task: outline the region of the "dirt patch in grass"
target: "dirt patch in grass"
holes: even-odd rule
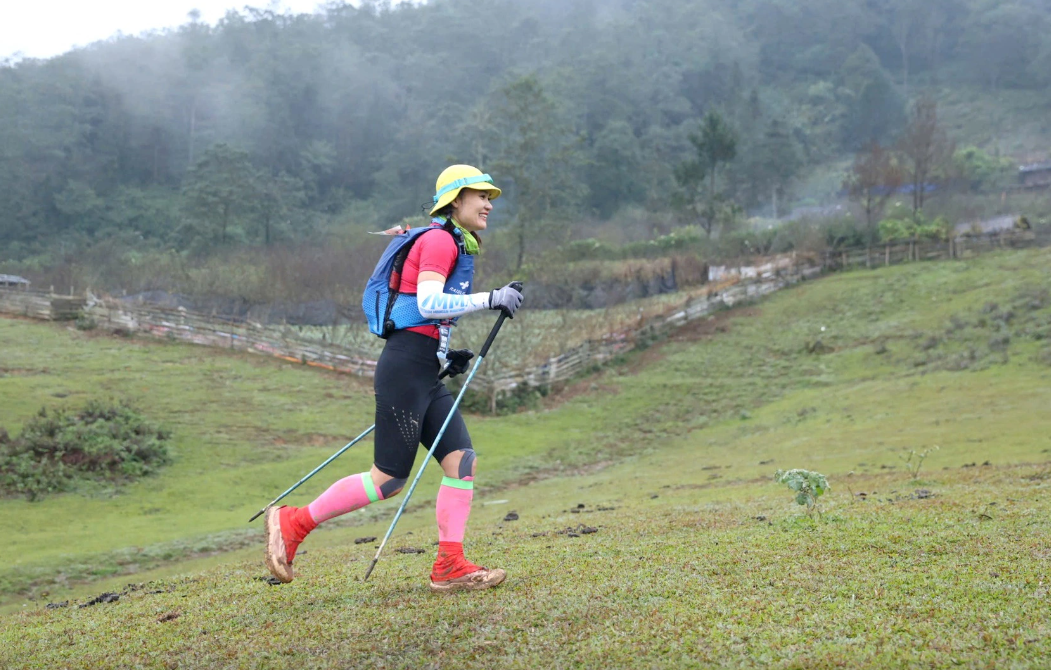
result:
[[[712,337],[717,334],[729,332],[731,319],[739,318],[754,317],[761,314],[761,308],[754,306],[719,311],[708,317],[685,324],[670,334],[668,341],[675,342],[695,342]]]
[[[670,343],[694,343],[729,331],[731,318],[757,316],[761,310],[757,307],[752,306],[731,310],[722,310],[712,315],[683,325],[642,351],[629,353],[630,359],[625,369],[631,374],[638,374],[642,369],[664,358],[663,345]],[[565,386],[554,390],[545,397],[542,404],[544,409],[553,409],[580,396],[592,394],[618,394],[618,389],[614,386],[603,382],[604,376],[610,372],[607,367],[590,374],[586,374]]]
[[[303,434],[291,432],[282,434],[271,437],[271,443],[276,446],[303,446],[318,447],[332,445],[340,441],[342,437],[319,433]]]
[[[663,345],[671,343],[682,344],[690,344],[711,338],[731,331],[731,319],[753,317],[759,315],[761,311],[758,307],[750,306],[737,309],[721,310],[709,316],[687,323],[671,332],[666,338],[658,341],[638,354],[630,363],[627,368],[631,374],[636,374],[646,367],[664,358]]]
[[[602,380],[607,371],[601,370],[585,376],[561,388],[553,391],[542,400],[542,407],[547,410],[554,409],[578,397],[595,393],[608,394],[618,394],[618,389],[611,385],[602,383]]]
[[[28,368],[9,368],[0,366],[0,377],[9,376],[16,376],[23,377],[49,373],[49,369],[45,367],[45,368],[34,369]]]

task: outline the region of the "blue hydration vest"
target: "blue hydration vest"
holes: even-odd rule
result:
[[[386,339],[396,330],[425,325],[440,325],[444,320],[423,318],[418,309],[416,294],[403,294],[398,291],[401,281],[404,264],[413,245],[421,235],[436,230],[444,230],[451,233],[456,241],[459,252],[456,262],[446,281],[444,292],[465,295],[471,292],[474,269],[474,257],[466,253],[461,231],[450,224],[446,225],[441,219],[435,219],[430,226],[413,229],[395,236],[379,260],[366,286],[363,297],[362,306],[367,318],[370,332]],[[450,319],[454,324],[457,319]]]

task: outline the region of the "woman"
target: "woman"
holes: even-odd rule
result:
[[[456,317],[482,309],[504,310],[512,315],[521,304],[522,295],[509,285],[489,292],[470,293],[473,257],[479,250],[478,232],[485,229],[492,203],[501,193],[489,176],[468,165],[452,165],[438,176],[430,228],[412,233],[414,240],[395,281],[397,301],[375,328],[373,315],[369,327],[388,336],[375,373],[376,415],[374,462],[371,470],[339,480],[308,506],[269,508],[266,513],[266,563],[272,574],[283,583],[293,580],[292,562],[299,543],[320,523],[375,502],[391,498],[403,489],[409,475],[420,442],[429,449],[455,401],[439,378],[442,357],[448,359],[450,368],[463,372],[471,351],[445,351],[449,328]],[[457,409],[434,453],[445,474],[435,503],[440,547],[430,577],[430,589],[438,592],[489,588],[502,583],[506,571],[481,567],[465,559],[462,543],[471,505],[477,461],[466,426]]]

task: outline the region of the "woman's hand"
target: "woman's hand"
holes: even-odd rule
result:
[[[468,364],[474,355],[473,351],[466,349],[461,350],[451,350],[446,353],[446,359],[448,363],[445,369],[447,376],[451,378],[459,375],[463,373],[467,370]]]
[[[523,300],[522,293],[513,286],[519,282],[513,282],[501,288],[492,290],[489,297],[489,309],[494,310],[502,310],[511,318],[520,306]]]

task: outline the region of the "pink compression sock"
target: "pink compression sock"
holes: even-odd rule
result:
[[[462,543],[473,497],[473,477],[462,479],[455,479],[448,477],[443,477],[442,484],[439,489],[436,505],[436,514],[439,532],[439,541]]]
[[[373,502],[383,499],[381,491],[375,486],[370,472],[365,472],[344,478],[336,482],[309,505],[309,511],[312,518],[317,524],[363,507]]]

